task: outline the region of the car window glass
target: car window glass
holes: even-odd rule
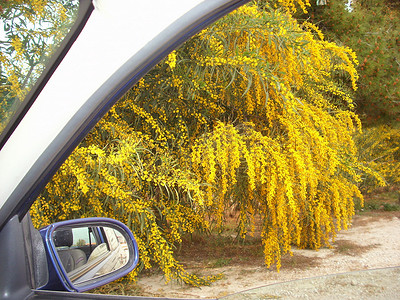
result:
[[[3,132],[15,113],[22,104],[24,99],[45,69],[49,58],[55,51],[59,47],[61,42],[68,33],[74,23],[78,14],[79,0],[48,0],[46,1],[8,1],[3,3],[0,7],[0,117],[0,134]]]
[[[72,228],[73,236],[73,242],[72,247],[80,247],[88,245],[96,245],[96,239],[92,231],[88,228],[74,228],[73,230]]]

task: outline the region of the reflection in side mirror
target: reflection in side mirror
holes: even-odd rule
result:
[[[102,285],[124,276],[132,270],[136,265],[138,261],[138,251],[136,242],[128,228],[123,224],[114,220],[102,218],[89,218],[55,223],[41,230],[49,256],[51,262],[58,276],[59,281],[67,291],[85,291]],[[51,288],[48,284],[44,289]],[[54,290],[54,281],[51,287]]]
[[[85,227],[75,228],[61,227],[53,232],[53,241],[56,247],[58,255],[67,273],[67,275],[73,284],[81,283],[98,277],[106,275],[121,268],[126,265],[129,259],[129,251],[126,240],[120,232],[115,229],[103,226],[89,227]]]

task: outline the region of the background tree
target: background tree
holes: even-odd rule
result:
[[[351,8],[347,8],[344,0],[331,0],[327,6],[313,6],[312,21],[318,25],[327,37],[352,49],[356,52],[360,63],[357,68],[360,77],[358,82],[359,88],[355,94],[356,111],[366,125],[391,123],[395,124],[400,122],[400,85],[399,81],[400,67],[400,5],[398,1],[366,0],[353,1]]]
[[[350,7],[345,4],[349,1],[335,0],[330,0],[326,6],[313,5],[310,9],[311,15],[298,15],[299,20],[310,17],[312,21],[318,25],[327,37],[337,43],[349,47],[355,51],[360,62],[357,68],[360,77],[358,81],[359,89],[353,93],[357,112],[366,127],[363,133],[356,136],[357,147],[359,151],[359,158],[364,164],[376,170],[385,178],[388,188],[395,189],[400,181],[400,175],[398,171],[400,167],[399,137],[400,123],[400,87],[399,83],[400,65],[400,2],[388,0],[361,0],[353,1]],[[365,175],[364,181],[361,187],[364,192],[371,192],[377,189],[377,182],[370,175]],[[347,77],[341,79],[343,88],[350,85]]]

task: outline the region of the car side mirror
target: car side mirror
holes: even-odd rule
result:
[[[130,230],[122,223],[113,219],[103,218],[86,218],[60,222],[52,224],[39,230],[41,234],[46,248],[49,271],[49,283],[40,289],[63,290],[74,292],[83,292],[103,285],[113,281],[129,273],[136,267],[139,257],[137,243]]]

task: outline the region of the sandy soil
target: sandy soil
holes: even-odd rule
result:
[[[234,265],[211,269],[199,270],[194,266],[192,270],[198,274],[212,274],[223,273],[225,277],[209,286],[198,288],[190,287],[173,282],[165,284],[162,275],[145,276],[139,279],[137,285],[141,291],[141,296],[149,296],[183,298],[218,298],[265,285],[331,274],[336,274],[353,271],[400,266],[400,212],[383,212],[366,215],[355,215],[352,228],[346,231],[341,231],[337,237],[334,249],[322,249],[318,251],[306,250],[293,250],[293,257],[286,257],[280,273],[261,265]],[[395,287],[400,286],[400,273],[396,273],[391,281]],[[191,271],[190,264],[188,270]]]

